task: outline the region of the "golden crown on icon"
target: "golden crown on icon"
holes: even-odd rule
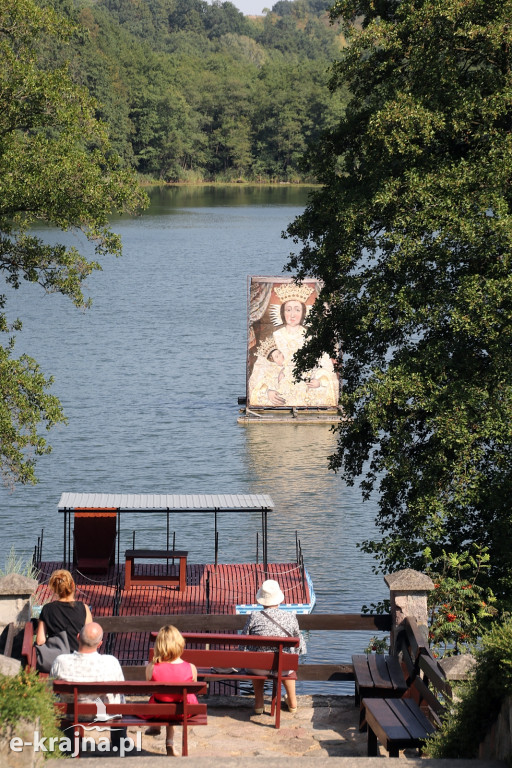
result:
[[[268,358],[268,356],[272,351],[277,350],[277,346],[273,336],[270,336],[261,342],[256,351],[256,355],[264,358]]]
[[[306,301],[314,290],[314,287],[304,284],[297,284],[292,282],[290,283],[286,283],[274,288],[276,294],[283,303],[287,301],[294,300],[305,303]]]

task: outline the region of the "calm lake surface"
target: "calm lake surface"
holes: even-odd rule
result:
[[[114,219],[113,228],[123,236],[123,258],[103,260],[103,270],[88,281],[94,306],[84,314],[60,295],[45,296],[38,287],[28,284],[8,297],[8,316],[23,319],[23,330],[17,336],[16,355],[27,351],[55,381],[52,391],[62,400],[69,423],[49,433],[54,452],[37,462],[38,486],[0,490],[1,518],[0,565],[13,545],[18,555],[30,557],[38,535],[44,527],[43,560],[62,558],[62,520],[56,511],[61,492],[212,493],[269,493],[276,507],[269,519],[269,560],[283,561],[295,559],[295,530],[301,540],[307,569],[312,576],[317,597],[316,612],[359,612],[362,606],[388,595],[382,577],[372,574],[372,559],[355,548],[358,541],[372,534],[376,505],[362,502],[358,488],[349,488],[327,468],[327,459],[335,448],[335,438],[328,425],[237,425],[238,396],[245,395],[247,275],[280,275],[293,244],[280,234],[306,204],[307,190],[288,188],[199,188],[153,189],[150,208],[139,218]],[[225,516],[219,518],[219,560],[223,562],[254,560],[259,519]],[[181,515],[174,523],[177,547],[189,550],[191,562],[213,562],[213,525],[203,516],[187,519]],[[308,661],[348,661],[352,652],[361,652],[369,637],[363,633],[323,633],[308,637]],[[155,515],[137,521],[137,546],[158,546],[165,535],[165,521]],[[88,248],[72,236],[45,229],[39,233],[49,241],[72,242],[84,249]],[[121,550],[130,545],[135,520],[126,525]],[[327,691],[344,693],[345,684],[327,684]],[[319,690],[318,684],[302,684],[302,691]]]

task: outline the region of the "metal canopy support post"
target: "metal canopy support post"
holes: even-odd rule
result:
[[[263,563],[265,575],[268,576],[267,570],[268,568],[268,559],[267,536],[267,511],[265,508],[262,512],[263,539],[262,545],[263,553]]]
[[[75,547],[74,549],[74,526],[72,535],[72,515],[71,510],[68,513],[68,544],[67,546],[68,550],[66,564],[70,570],[73,563]]]
[[[64,510],[64,526],[63,549],[63,564],[66,565],[67,559],[66,561],[67,555],[67,510]]]
[[[167,509],[166,516],[166,550],[169,551],[169,544],[170,526],[169,513],[169,509]],[[168,575],[169,571],[169,558],[167,558],[166,561],[166,572]]]
[[[119,507],[116,511],[116,520],[117,542],[117,563],[114,563],[114,565],[119,565],[121,561],[120,556],[120,532],[121,514],[121,510]]]
[[[217,569],[218,559],[218,543],[217,520],[217,509],[215,509],[214,516],[214,547],[215,555],[214,559],[215,569]]]

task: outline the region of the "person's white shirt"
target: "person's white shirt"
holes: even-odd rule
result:
[[[121,666],[117,658],[108,654],[100,654],[96,651],[87,653],[76,651],[70,654],[61,654],[54,660],[50,673],[50,677],[67,681],[76,682],[124,681],[124,676]],[[122,703],[119,694],[105,694],[100,697],[106,703]],[[79,696],[81,701],[93,701],[97,698],[95,694]]]

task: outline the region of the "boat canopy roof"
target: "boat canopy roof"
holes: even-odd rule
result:
[[[167,512],[171,511],[202,512],[245,512],[268,511],[273,510],[274,506],[271,496],[263,494],[131,494],[86,493],[62,493],[58,507],[59,512],[65,512],[79,510],[115,510],[119,512]]]

